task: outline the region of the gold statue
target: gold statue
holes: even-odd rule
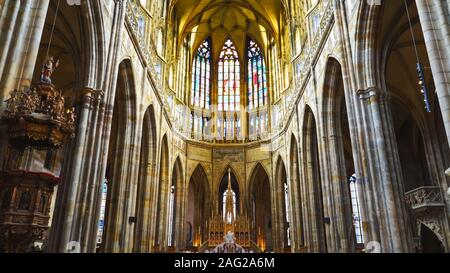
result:
[[[75,123],[76,118],[75,109],[73,106],[72,108],[67,110],[67,121],[69,125],[69,126],[73,127]]]

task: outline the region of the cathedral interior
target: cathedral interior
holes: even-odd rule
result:
[[[229,253],[437,253],[450,252],[450,2],[445,0],[36,0],[0,0],[0,252],[91,253]]]

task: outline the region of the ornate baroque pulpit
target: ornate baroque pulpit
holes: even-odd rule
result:
[[[57,63],[50,57],[44,67],[40,82],[28,89],[12,91],[5,110],[2,116],[2,122],[7,125],[9,154],[13,153],[22,155],[27,147],[39,150],[56,150],[62,147],[70,138],[74,137],[75,127],[75,114],[73,108],[66,108],[64,97],[51,82],[50,76]],[[26,169],[16,169],[10,166],[14,164],[5,164],[0,171],[0,252],[23,252],[32,251],[35,242],[44,242],[48,228],[50,215],[50,205],[54,189],[59,182],[59,178],[49,173],[31,171]]]

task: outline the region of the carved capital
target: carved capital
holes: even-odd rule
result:
[[[362,90],[361,89],[357,91],[357,93],[360,99],[363,100],[375,100],[381,102],[385,101],[388,97],[388,94],[380,88],[375,86],[373,86],[366,89]]]
[[[93,89],[89,88],[84,88],[79,91],[79,94],[77,98],[77,103],[90,103],[92,95]]]
[[[97,101],[103,100],[102,99],[104,95],[104,91],[102,90],[93,90],[93,99]]]
[[[90,88],[85,88],[81,90],[80,93],[78,101],[81,102],[91,104],[97,104],[102,99],[104,95],[104,91],[102,90],[97,90]]]

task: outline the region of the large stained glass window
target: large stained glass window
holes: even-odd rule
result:
[[[235,47],[232,41],[229,38],[225,43],[220,55],[218,67],[218,111],[240,111],[240,65],[237,52]]]
[[[202,108],[209,109],[210,105],[211,76],[211,48],[209,40],[205,40],[200,46],[194,59],[192,73],[191,98],[191,105]]]
[[[218,122],[218,134],[219,138],[225,138],[228,140],[232,140],[240,134],[240,93],[240,65],[237,51],[231,39],[228,39],[225,43],[220,54],[218,65],[218,109],[219,113]]]
[[[266,108],[268,97],[267,79],[265,63],[260,47],[253,40],[249,40],[247,45],[248,63],[248,93],[247,91],[248,99],[249,127],[249,137],[253,140],[261,136],[261,134],[265,132],[268,126],[268,116]]]
[[[266,71],[264,59],[260,49],[258,45],[254,41],[250,40],[248,46],[248,106],[249,110],[265,106],[267,102],[267,80],[265,71]]]
[[[211,82],[211,43],[207,38],[200,46],[194,59],[192,70],[191,99],[191,104],[194,108],[191,114],[191,127],[194,138],[200,140],[205,138],[205,132],[209,119],[210,100]]]

